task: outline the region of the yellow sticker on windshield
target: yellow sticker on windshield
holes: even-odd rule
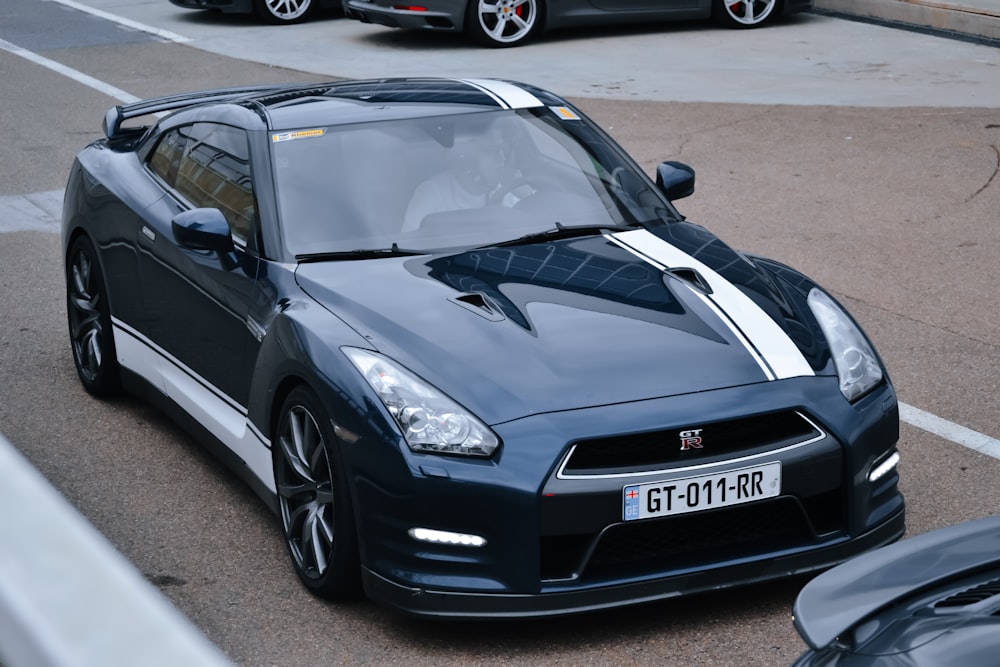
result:
[[[564,106],[560,106],[556,107],[549,107],[556,115],[565,120],[580,120],[580,117],[574,112],[570,109]]]
[[[272,135],[272,142],[274,143],[312,137],[321,136],[325,134],[325,130],[321,128],[316,129],[304,130],[290,132],[278,133]]]

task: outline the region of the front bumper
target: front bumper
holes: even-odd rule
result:
[[[593,589],[522,595],[495,593],[474,593],[415,588],[396,583],[366,568],[361,571],[365,590],[370,598],[415,616],[448,618],[520,618],[567,615],[651,602],[696,593],[764,582],[832,567],[861,552],[876,548],[898,540],[905,532],[904,510],[900,508],[887,522],[859,537],[826,548],[727,566],[724,570],[696,570],[658,580],[636,582]]]
[[[874,482],[869,473],[894,450],[899,435],[898,408],[892,386],[885,385],[852,406],[842,399],[834,377],[815,377],[532,417],[495,427],[505,444],[496,460],[469,462],[430,456],[409,456],[409,477],[393,484],[384,465],[355,477],[366,591],[371,598],[414,615],[448,617],[520,617],[572,614],[759,582],[827,568],[855,555],[898,539],[904,533],[904,506],[895,469]],[[685,481],[692,475],[723,472],[774,462],[782,464],[780,496],[692,513],[628,521],[623,516],[623,488],[639,483]],[[676,450],[676,428],[706,427],[706,458],[665,465],[658,463],[643,471],[599,470],[608,449],[617,458],[620,447],[641,439]],[[407,532],[415,527],[484,537],[485,544],[475,548],[417,542]],[[727,452],[714,428],[725,424],[735,443],[779,433],[802,442],[757,442],[752,449]],[[791,433],[775,420],[778,415],[799,415],[820,434]],[[576,446],[590,438],[600,450],[571,466]]]

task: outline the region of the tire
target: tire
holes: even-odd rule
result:
[[[524,44],[538,34],[542,28],[543,0],[468,0],[465,22],[465,31],[474,39],[482,45],[495,48],[510,47]]]
[[[761,27],[771,22],[781,11],[780,0],[713,0],[713,7],[712,16],[719,23],[727,27],[743,29]]]
[[[94,246],[88,237],[80,235],[71,243],[66,260],[67,314],[71,346],[77,373],[86,391],[95,396],[106,398],[120,393],[121,387],[120,369],[117,360],[112,330],[110,306],[106,286]]]
[[[303,22],[311,16],[318,0],[254,0],[254,7],[256,15],[266,22],[273,24],[290,24]]]
[[[273,447],[274,472],[280,513],[287,547],[296,572],[305,587],[318,596],[330,599],[348,599],[357,597],[361,591],[358,543],[350,493],[345,481],[338,440],[334,434],[325,410],[314,393],[305,387],[298,387],[289,394],[282,405]]]

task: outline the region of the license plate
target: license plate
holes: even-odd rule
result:
[[[626,521],[681,514],[740,504],[777,496],[781,493],[781,465],[779,461],[762,465],[723,472],[665,481],[626,486],[623,490],[623,516]]]

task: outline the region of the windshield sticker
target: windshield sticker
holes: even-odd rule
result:
[[[570,109],[564,106],[552,106],[554,107],[549,107],[556,115],[564,120],[580,120],[580,117]]]
[[[316,129],[305,130],[272,134],[272,142],[275,143],[292,140],[306,138],[321,136],[325,135],[325,130],[321,128]]]

